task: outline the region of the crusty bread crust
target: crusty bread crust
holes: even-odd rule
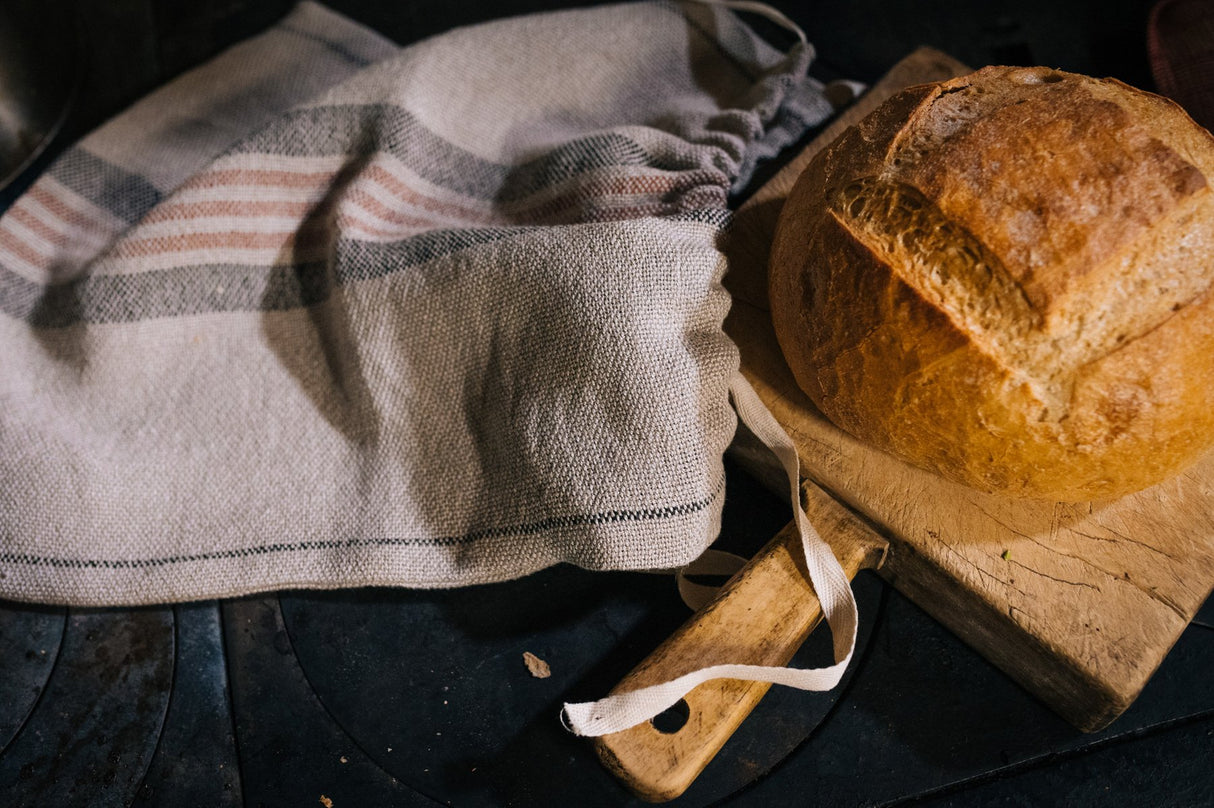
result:
[[[1021,496],[1076,501],[1113,497],[1147,487],[1181,470],[1214,446],[1214,139],[1173,103],[1119,83],[1039,68],[990,67],[956,80],[910,88],[889,100],[818,155],[798,180],[783,210],[772,248],[769,289],[775,330],[795,378],[823,413],[843,429],[912,463],[983,490]]]

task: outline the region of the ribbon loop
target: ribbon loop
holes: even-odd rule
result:
[[[598,701],[564,705],[562,718],[567,728],[578,735],[595,737],[624,730],[651,719],[670,707],[698,685],[715,678],[727,678],[766,682],[812,691],[826,691],[834,688],[841,679],[853,655],[858,631],[858,613],[850,582],[836,557],[808,520],[801,502],[799,460],[795,445],[764,405],[747,380],[738,372],[731,381],[730,392],[739,418],[779,459],[789,479],[791,500],[811,583],[820,601],[825,619],[832,632],[835,664],[816,669],[730,664],[709,666],[660,684],[606,697]]]

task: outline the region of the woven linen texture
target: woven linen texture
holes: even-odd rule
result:
[[[830,113],[819,87],[804,76],[810,49],[777,52],[722,8],[660,3],[617,5],[520,18],[460,29],[403,49],[315,4],[305,3],[275,27],[157,91],[65,153],[0,219],[0,598],[70,604],[131,604],[190,600],[290,587],[455,586],[514,578],[562,561],[597,569],[666,569],[695,559],[718,533],[723,484],[722,456],[737,423],[727,395],[738,356],[720,328],[730,300],[719,284],[726,265],[715,241],[728,220],[727,195],[746,180],[758,157],[773,153]]]

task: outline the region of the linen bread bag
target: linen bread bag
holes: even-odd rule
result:
[[[274,29],[168,85],[67,151],[0,221],[0,598],[51,603],[110,605],[192,600],[289,587],[449,587],[508,579],[563,561],[596,569],[666,569],[693,561],[717,535],[724,487],[722,455],[736,427],[731,391],[760,433],[778,444],[782,434],[737,375],[737,354],[720,327],[729,305],[717,237],[728,221],[727,200],[762,156],[773,154],[831,112],[819,85],[805,77],[811,50],[803,40],[786,55],[768,46],[728,10],[699,4],[642,3],[524,17],[453,31],[402,50],[317,5],[305,3]],[[855,604],[836,560],[804,524],[810,567],[828,598],[839,663],[807,683],[833,686],[855,640]],[[568,714],[578,731],[597,732],[646,719],[692,686],[686,680],[632,707],[584,705]]]

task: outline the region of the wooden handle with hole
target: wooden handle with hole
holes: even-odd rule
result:
[[[777,666],[786,665],[822,617],[820,605],[809,583],[796,524],[791,522],[724,586],[716,598],[697,613],[619,683],[613,692],[624,692],[667,681],[708,665],[732,663]],[[651,721],[595,740],[602,763],[642,799],[658,803],[680,796],[706,766],[767,691],[769,684],[718,678],[700,685],[687,695],[688,719],[676,732],[662,732]],[[801,486],[807,515],[838,558],[850,580],[861,569],[879,566],[888,544],[847,509],[810,482]]]

